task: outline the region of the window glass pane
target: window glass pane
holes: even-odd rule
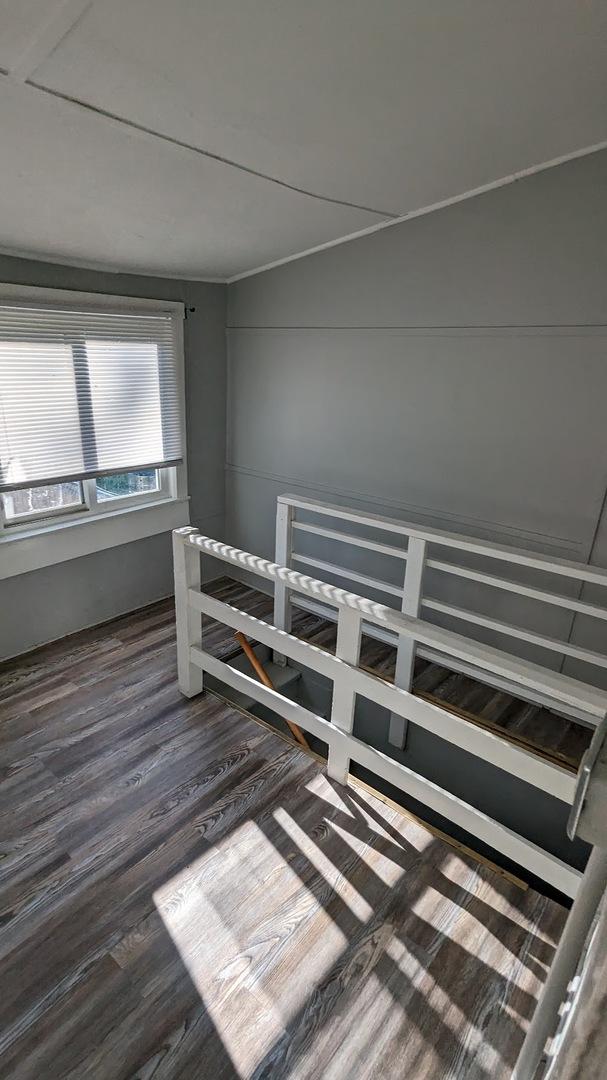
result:
[[[79,417],[72,351],[69,345],[50,342],[44,344],[25,341],[0,341],[0,480],[7,486],[40,478],[78,474],[83,466]],[[51,488],[41,487],[32,489],[43,493]],[[29,419],[24,419],[24,409]]]
[[[52,485],[29,488],[6,493],[2,496],[6,521],[23,516],[43,516],[47,512],[62,509],[77,508],[83,504],[82,490],[79,481]]]
[[[116,474],[97,478],[96,483],[97,500],[101,501],[152,492],[159,490],[159,481],[157,469],[142,469],[120,474]]]
[[[98,468],[103,469],[140,462],[157,462],[164,460],[164,452],[158,348],[155,343],[126,341],[99,341],[86,338],[86,349]]]

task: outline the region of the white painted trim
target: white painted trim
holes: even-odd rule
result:
[[[520,582],[502,578],[498,576],[434,559],[426,559],[426,566],[441,572],[471,580],[502,590],[529,597],[545,603],[581,613],[589,616],[607,620],[607,608],[558,594],[553,594],[544,590],[524,585]],[[358,536],[296,521],[293,521],[292,528],[347,544],[394,557],[406,562],[407,558],[407,551],[393,546],[377,543]],[[317,559],[316,566],[346,577],[352,576],[344,569],[328,563],[322,565]],[[306,562],[305,558],[298,553],[292,552],[292,561]],[[372,587],[380,589],[388,583],[375,581]],[[396,590],[394,595],[402,595],[402,590]],[[312,561],[308,559],[308,565],[313,565]]]
[[[407,550],[390,545],[381,544],[358,536],[297,521],[293,521],[292,529],[311,533],[316,536],[320,536],[383,554],[406,561],[407,557]],[[297,556],[301,561],[302,556]]]
[[[376,233],[387,228],[401,224],[409,220],[437,211],[508,185],[527,177],[591,154],[607,149],[607,139],[600,142],[517,171],[506,176],[448,198],[405,213],[397,217],[393,217],[343,236],[232,276],[226,280],[228,285],[306,257]]]
[[[490,629],[506,636],[510,636],[545,649],[569,656],[584,662],[607,668],[607,656],[574,645],[564,640],[552,638],[503,621],[494,619],[480,612],[475,612],[428,597],[424,598],[420,597],[421,606],[476,625]],[[356,582],[376,591],[402,598],[404,597],[404,589],[331,563],[292,552],[291,561],[324,571],[337,577]],[[478,580],[481,575],[467,569],[457,567],[454,572],[472,580]],[[600,618],[607,618],[607,610],[597,607]],[[411,544],[427,542],[411,536]],[[510,591],[517,592],[517,582],[511,582]],[[564,602],[562,606],[569,607],[575,610],[575,600],[569,605]],[[427,565],[436,567],[436,561],[429,560]],[[541,599],[551,598],[549,594],[540,594]],[[448,563],[440,565],[451,569]],[[409,613],[404,606],[402,610]]]
[[[546,603],[607,621],[607,609],[600,606],[555,593],[550,593],[541,589],[525,585],[517,581],[505,579],[494,575],[434,559],[427,560],[427,566],[438,571],[472,580],[505,591],[512,592],[520,596],[525,596]]]
[[[427,542],[422,539],[410,537],[408,543],[401,607],[402,613],[419,618],[421,609],[424,573],[427,556]],[[416,649],[416,641],[409,636],[399,636],[398,640],[394,679],[394,686],[412,691]],[[399,749],[404,749],[406,745],[407,729],[407,719],[395,712],[390,715],[388,742]]]
[[[291,564],[292,542],[292,525],[294,517],[294,509],[286,504],[277,504],[276,525],[275,533],[276,539],[276,545],[275,552],[277,561],[286,566]],[[274,625],[281,630],[291,631],[291,609],[290,596],[288,590],[281,582],[276,582],[274,590]],[[273,657],[274,662],[280,666],[285,666],[287,659],[278,652],[274,650]]]
[[[363,512],[344,506],[326,503],[286,493],[277,497],[277,501],[322,516],[334,517],[357,524],[374,527],[382,531],[423,539],[436,545],[465,550],[475,554],[521,565],[549,573],[607,586],[607,569],[565,559],[550,557],[517,547],[500,544],[474,537],[426,527],[422,525],[371,513]]]
[[[474,624],[534,645],[541,648],[574,658],[589,664],[607,668],[607,656],[573,645],[566,641],[553,638],[530,631],[523,627],[515,626],[501,620],[494,619],[481,613],[471,611],[430,598],[424,598],[422,602],[422,606],[460,620],[470,622]]]
[[[353,734],[356,700],[356,690],[352,677],[352,673],[359,663],[362,621],[360,613],[350,608],[340,607],[338,614],[338,624],[335,655],[338,661],[343,661],[344,665],[337,669],[338,674],[333,676],[333,686],[330,722],[334,727],[348,735]],[[350,767],[350,760],[347,743],[343,741],[331,742],[328,749],[327,774],[339,783],[347,784]]]
[[[408,635],[421,645],[436,649],[450,659],[454,658],[519,685],[552,697],[564,707],[582,708],[599,720],[605,716],[607,707],[607,693],[574,679],[440,627],[409,616],[361,596],[308,576],[195,532],[187,532],[182,541],[191,544],[212,556],[274,582],[281,581],[291,590],[340,608],[349,607],[359,612],[365,621],[400,635]]]
[[[297,562],[315,569],[319,569],[338,577],[361,584],[373,590],[379,591],[403,599],[403,588],[398,587],[347,568],[343,568],[328,562],[296,553],[292,553],[291,562]],[[286,561],[284,565],[289,565]]]
[[[567,803],[572,805],[576,781],[575,774],[511,743],[494,732],[486,730],[436,704],[430,703],[357,667],[360,636],[359,620],[354,619],[351,640],[345,644],[351,650],[350,657],[334,655],[205,593],[190,589],[188,599],[190,608],[236,630],[240,630],[253,639],[271,648],[277,648],[290,659],[333,681],[336,688],[347,686],[352,694],[360,695],[409,720],[445,740]],[[337,723],[338,727],[351,733],[352,727]],[[341,614],[352,609],[341,609]]]
[[[179,533],[173,530],[172,540],[175,589],[175,608],[178,681],[181,692],[189,698],[201,693],[203,688],[203,681],[201,669],[191,662],[189,652],[192,646],[202,648],[202,624],[200,615],[188,602],[189,589],[200,593],[201,579],[201,560],[189,546],[181,542],[180,537],[186,531],[182,528]]]
[[[495,688],[506,692],[518,699],[521,695],[521,686],[492,672],[482,671],[471,664],[446,656],[435,649],[420,647],[416,650],[419,656],[436,664],[464,674]],[[567,718],[575,718],[577,722],[593,730],[597,725],[597,718],[586,710],[572,706],[565,708],[548,694],[526,687],[524,699],[550,709],[554,712]],[[337,622],[335,610],[329,606],[304,597],[295,595],[292,602],[294,606],[328,621]],[[363,635],[396,648],[397,638],[395,633],[363,621]]]
[[[68,521],[52,521],[12,535],[3,535],[0,539],[0,579],[4,579],[162,533],[189,524],[189,499],[156,500],[152,503],[121,508],[94,516],[88,515]]]

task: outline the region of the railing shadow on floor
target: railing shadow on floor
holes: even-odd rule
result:
[[[245,824],[255,825],[280,858],[284,870],[298,877],[298,890],[314,901],[293,932],[293,914],[286,912],[287,941],[322,909],[346,942],[296,1012],[283,1018],[285,1030],[248,1072],[235,1071],[217,1028],[222,1012],[214,1010],[215,1024],[194,1008],[195,1040],[205,1072],[213,1060],[213,1075],[223,1080],[246,1076],[246,1080],[284,1080],[295,1073],[318,1042],[331,1044],[331,1028],[343,1022],[343,1015],[367,979],[376,978],[400,1014],[397,1026],[405,1047],[414,1027],[423,1043],[407,1061],[408,1075],[426,1077],[431,1062],[435,1077],[473,1075],[481,1080],[491,1080],[500,1073],[478,1062],[478,1046],[471,1046],[469,1028],[464,1043],[427,997],[428,986],[463,1018],[461,1027],[478,1027],[491,1057],[500,1061],[504,1076],[508,1076],[522,1044],[525,1024],[533,1012],[535,997],[526,990],[512,988],[509,978],[416,913],[429,887],[450,902],[453,932],[461,910],[483,923],[502,946],[514,954],[527,942],[521,961],[541,983],[554,946],[471,892],[486,877],[512,908],[525,912],[525,922],[533,918],[525,892],[488,870],[475,870],[471,860],[448,850],[439,840],[432,840],[422,852],[393,828],[361,793],[325,780],[338,806],[307,787],[294,798],[288,769],[281,784],[269,793],[262,812],[250,818],[236,815],[228,830],[203,841],[203,858]],[[365,850],[380,854],[398,867],[398,881],[389,888],[365,860]],[[469,867],[470,886],[453,883],[442,867],[445,858],[463,859]],[[309,857],[325,847],[343,888],[338,891]],[[351,886],[371,909],[366,921],[353,911],[343,894]],[[267,958],[258,975],[250,974],[263,994],[264,973],[280,960],[277,955]],[[249,953],[252,940],[238,940],[238,926],[225,920],[240,952]],[[393,944],[414,970],[406,972],[390,952]],[[273,915],[277,954],[285,947]],[[209,816],[214,834],[217,818],[211,807]],[[172,1075],[161,1066],[158,1078]],[[377,1039],[377,1032],[369,1030],[369,1041]],[[271,927],[261,926],[262,939]],[[275,1004],[283,1014],[284,1000]],[[285,823],[293,822],[293,830],[285,830]],[[233,899],[225,897],[229,909]]]
[[[322,984],[290,1022],[284,1039],[255,1071],[255,1080],[274,1075],[282,1057],[294,1068],[299,1043],[299,1054],[306,1053],[306,1032],[312,1028],[316,1034],[328,1017],[323,1018],[322,997],[334,980],[341,980],[344,971],[356,963],[357,953],[377,950],[374,938],[381,938],[380,931],[387,921],[394,925],[395,932],[418,967],[431,969],[434,982],[472,1024],[479,1018],[468,1017],[470,985],[490,987],[489,1001],[493,1009],[506,997],[509,980],[413,912],[429,882],[425,874],[420,881],[415,875],[417,860],[405,860],[404,871],[416,878],[414,887],[403,877],[387,896],[382,909],[375,910],[370,923],[361,922],[337,892],[316,876],[306,854],[302,852],[288,864],[339,928],[347,942],[342,954],[323,977]],[[417,1026],[431,1053],[437,1053],[450,1077],[455,1064],[463,1073],[475,1062],[475,1053],[465,1049],[437,1011],[384,948],[371,970],[403,1011],[402,1028]],[[523,1025],[511,1016],[513,1011],[525,1022],[532,1014],[536,999],[526,991],[517,990],[511,995],[508,1013],[502,1008],[492,1040],[485,1029],[482,1035],[508,1067],[514,1067],[524,1036]],[[481,903],[483,916],[491,915],[492,930],[511,949],[516,947],[513,931],[518,930],[517,938],[521,938],[520,927]],[[431,886],[446,896],[456,890],[459,898],[453,902],[468,911],[476,900],[465,888],[453,886],[437,866],[438,873],[432,872]],[[263,830],[285,859],[293,840],[284,832]],[[338,838],[342,853],[335,866],[347,876],[345,866],[353,857],[352,848]],[[554,947],[534,937],[538,952],[548,960]],[[362,838],[356,819],[347,818],[348,832],[358,839]],[[487,1078],[496,1076],[476,1064],[474,1076]],[[375,874],[370,867],[364,867],[367,892]],[[439,853],[444,845],[434,839],[430,845]],[[533,969],[540,978],[546,973],[533,963]],[[337,815],[341,828],[346,828],[342,815]],[[400,920],[407,924],[405,929],[397,930]],[[401,840],[401,851],[406,855],[408,850]],[[475,918],[480,913],[476,902]],[[464,970],[467,977],[459,981]],[[332,852],[337,844],[334,836]],[[389,857],[394,857],[394,845]],[[417,853],[413,847],[408,854]]]

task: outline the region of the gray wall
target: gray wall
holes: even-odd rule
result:
[[[230,541],[268,556],[272,554],[275,496],[288,490],[570,558],[607,564],[607,517],[601,518],[607,481],[605,406],[607,395],[607,154],[601,152],[479,197],[239,282],[228,289],[228,377],[227,528]],[[466,605],[486,607],[499,617],[594,645],[605,645],[605,624],[571,619],[557,609],[530,608],[515,597],[482,594],[451,581],[448,595]],[[559,655],[524,649],[525,654],[558,667]],[[512,639],[493,638],[495,644],[512,647]]]
[[[607,565],[605,401],[607,393],[607,153],[602,153],[237,283],[229,288],[227,510],[227,538],[245,549],[272,556],[276,495],[289,491],[542,551],[547,554]],[[404,754],[387,744],[388,716],[359,701],[355,726],[357,734],[577,866],[584,865],[585,845],[566,840],[567,806],[412,726]],[[605,622],[570,618],[565,612],[445,577],[428,581],[429,591],[508,621],[605,649]],[[353,550],[340,560],[395,582],[391,560]],[[554,667],[562,665],[560,655],[522,646],[517,651]],[[565,669],[598,683],[606,672],[567,663]],[[479,631],[477,636],[514,651],[514,640]],[[331,559],[329,543],[315,541],[312,550]]]
[[[181,301],[191,308],[185,326],[185,348],[190,509],[192,523],[214,536],[223,536],[225,507],[224,470],[226,394],[225,334],[226,287],[220,285],[95,272],[0,256],[0,281],[29,285]],[[0,582],[0,657],[9,657],[79,629],[129,611],[172,593],[172,570],[169,534],[163,534],[46,568]]]

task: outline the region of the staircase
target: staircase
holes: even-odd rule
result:
[[[225,682],[209,674],[205,680],[206,688],[237,708],[276,727],[280,732],[288,735],[289,730],[285,722],[272,711],[259,702],[251,695],[237,690]],[[258,644],[253,645],[255,654],[272,682],[274,688],[284,696],[297,700],[301,677],[301,673],[292,666],[282,666],[273,662],[271,651],[268,647]],[[251,666],[239,645],[238,650],[228,662],[233,669],[251,675]]]

